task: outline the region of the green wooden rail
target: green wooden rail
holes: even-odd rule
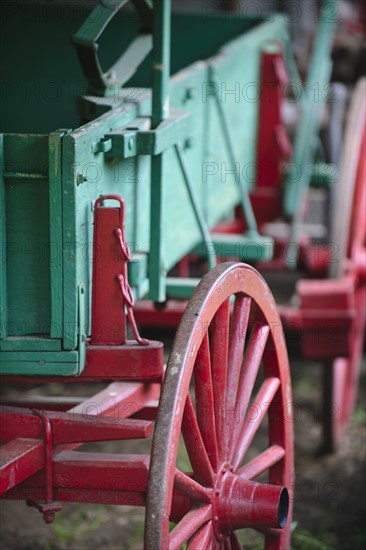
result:
[[[303,212],[306,198],[312,175],[312,168],[318,145],[318,137],[320,126],[321,116],[330,92],[329,81],[331,76],[332,64],[330,56],[337,21],[334,15],[336,2],[327,0],[324,5],[321,14],[313,56],[310,65],[303,96],[305,100],[301,102],[302,114],[302,121],[295,137],[293,157],[288,170],[285,184],[284,213],[286,217],[292,220],[290,241],[296,243],[298,239],[299,226],[303,217]],[[296,267],[297,259],[296,254],[288,259],[288,265],[292,268]],[[292,73],[297,81],[298,79],[291,63]]]

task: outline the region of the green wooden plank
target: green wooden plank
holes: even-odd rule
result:
[[[6,231],[5,208],[5,194],[3,174],[4,170],[4,151],[3,144],[4,138],[3,134],[0,134],[0,238],[1,254],[0,277],[0,339],[6,337],[7,333],[7,297],[6,274],[5,250],[6,244]]]
[[[170,298],[189,299],[192,295],[200,280],[196,278],[178,278],[169,277],[167,280],[167,294]]]
[[[48,335],[50,331],[50,266],[49,211],[48,186],[48,137],[37,135],[5,135],[4,144],[5,171],[4,176],[5,183],[6,235],[7,244],[5,257],[7,273],[7,335],[12,336],[23,336],[31,334],[41,334]]]
[[[272,260],[274,243],[271,237],[257,235],[253,236],[249,236],[237,234],[225,234],[213,233],[211,237],[212,254],[214,251],[220,259],[230,261],[247,261],[251,262],[266,261]],[[194,253],[202,256],[206,256],[206,244],[201,244],[195,248]]]
[[[62,208],[61,204],[62,198],[62,155],[61,138],[66,133],[63,129],[49,135],[49,189],[50,231],[50,262],[51,296],[51,321],[50,334],[51,338],[62,338],[62,333],[63,312],[62,263]]]
[[[128,266],[128,274],[129,282],[131,287],[137,286],[143,281],[147,278],[148,261],[148,257],[146,253],[145,254],[141,253],[133,254],[133,258],[129,261]]]
[[[27,361],[31,361],[40,363],[55,362],[59,363],[63,362],[67,363],[76,361],[78,357],[78,352],[74,351],[70,351],[66,352],[65,351],[53,352],[27,352],[16,351],[12,352],[3,352],[1,355],[1,364],[4,364],[8,362]]]
[[[21,338],[8,338],[0,341],[0,350],[7,351],[61,351],[61,340],[57,339],[42,338],[40,337],[32,339],[31,337]]]

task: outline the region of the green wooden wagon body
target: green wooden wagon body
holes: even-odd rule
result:
[[[146,152],[163,150],[162,220],[161,229],[151,224],[151,154],[136,154],[136,130],[131,130],[131,139],[126,139],[126,128],[148,129],[151,114],[152,94],[150,80],[151,58],[145,61],[123,89],[116,88],[109,97],[84,96],[78,103],[79,114],[75,114],[75,97],[86,92],[86,83],[69,39],[85,17],[85,9],[45,5],[32,12],[15,6],[8,11],[4,40],[7,46],[4,58],[1,153],[2,177],[0,185],[1,205],[1,333],[0,350],[1,372],[5,374],[77,375],[84,367],[84,341],[90,321],[93,203],[100,195],[121,194],[126,202],[126,230],[133,256],[130,266],[130,282],[137,297],[149,296],[149,256],[152,238],[161,242],[160,275],[163,281],[169,270],[185,255],[202,244],[202,236],[175,150],[168,144],[178,142],[185,156],[199,206],[210,229],[229,215],[241,199],[235,175],[226,172],[231,162],[226,150],[222,124],[212,91],[219,89],[222,108],[230,126],[236,157],[250,171],[254,165],[258,108],[257,91],[261,50],[268,39],[288,43],[288,30],[285,20],[279,16],[270,21],[232,16],[175,14],[172,20],[172,76],[170,80],[171,115],[177,122],[146,145]],[[126,48],[137,29],[137,18],[130,12],[124,12],[114,19],[101,44],[101,55],[106,65],[115,57],[114,46]],[[24,47],[16,47],[15,27],[22,34]],[[213,168],[218,160],[225,165],[225,170]],[[150,298],[159,299],[150,288]]]

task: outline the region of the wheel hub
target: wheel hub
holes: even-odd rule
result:
[[[213,522],[216,539],[221,540],[231,531],[244,528],[282,528],[286,525],[289,508],[289,497],[287,489],[283,486],[259,483],[246,479],[235,473],[231,464],[224,463],[217,475],[214,492],[213,503]]]

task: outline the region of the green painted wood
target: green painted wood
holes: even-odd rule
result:
[[[71,351],[67,352],[63,351],[57,352],[45,352],[41,351],[37,353],[31,352],[21,352],[16,351],[12,352],[3,352],[1,355],[1,365],[4,361],[8,362],[27,361],[36,361],[39,363],[56,362],[60,363],[63,362],[67,363],[76,361],[78,356],[77,351]]]
[[[35,351],[61,351],[61,340],[59,339],[43,338],[39,336],[33,336],[35,337],[18,338],[14,337],[0,340],[0,350],[7,351],[28,351],[26,352]]]
[[[6,335],[11,336],[24,336],[32,334],[49,334],[51,318],[50,311],[50,261],[48,167],[48,136],[7,135],[4,140],[4,188],[6,216],[6,239],[7,245],[5,254],[7,273],[7,326]],[[20,174],[9,178],[7,174]]]
[[[152,129],[156,129],[169,115],[170,109],[169,94],[170,60],[171,15],[171,5],[170,0],[163,1],[157,1],[154,6],[153,15],[153,41],[152,74],[152,114],[151,121]],[[149,274],[150,283],[149,294],[154,301],[162,302],[166,299],[165,290],[165,278],[167,270],[163,253],[163,221],[165,205],[163,198],[164,189],[166,185],[163,171],[165,152],[151,158],[151,190]]]
[[[4,173],[4,136],[0,133],[0,238],[1,254],[0,277],[0,344],[2,338],[6,337],[7,333],[7,291],[6,274],[7,274],[5,258],[6,236],[5,202],[5,193],[3,173]]]
[[[51,338],[62,338],[63,309],[62,251],[63,247],[62,234],[62,162],[61,152],[62,152],[61,142],[62,136],[66,134],[66,131],[60,130],[49,135],[49,200],[50,222],[49,230],[50,232],[50,273],[51,295],[51,321],[50,334]]]
[[[266,261],[270,261],[273,256],[274,243],[272,238],[267,236],[255,235],[225,234],[213,233],[211,237],[212,241],[210,246],[212,254],[216,254],[218,258],[224,261],[253,262]],[[206,256],[206,244],[200,244],[194,249],[194,253],[204,257]]]
[[[40,363],[36,360],[26,361],[16,361],[12,362],[8,361],[5,363],[0,363],[0,375],[5,375],[54,376],[75,376],[79,374],[79,369],[78,361],[72,362],[65,362],[62,357],[62,362],[55,362],[51,361],[44,363]]]
[[[320,127],[321,115],[324,109],[330,91],[328,85],[331,75],[332,66],[331,57],[331,51],[337,20],[335,16],[329,17],[329,13],[333,13],[334,1],[327,0],[324,4],[319,23],[316,40],[305,86],[307,100],[303,105],[302,120],[295,137],[293,156],[292,161],[294,169],[290,171],[285,183],[284,212],[288,218],[294,219],[292,229],[292,240],[296,242],[298,230],[296,226],[301,221],[296,219],[302,207],[311,178],[311,166],[317,152],[318,140],[318,135]],[[300,177],[296,176],[298,168],[300,168]]]
[[[310,187],[331,187],[337,184],[338,180],[338,168],[336,165],[322,162],[319,162],[312,166],[311,173]]]
[[[135,253],[132,257],[128,264],[128,274],[129,282],[132,287],[138,286],[142,282],[147,279],[148,263],[148,255],[143,253]]]
[[[0,356],[0,374],[9,374],[42,375],[75,375],[79,374],[78,352],[45,352],[41,351],[27,352],[16,351],[12,352],[1,351]]]
[[[167,286],[166,288],[167,296],[171,298],[188,299],[191,297],[200,280],[196,278],[179,278],[167,277]]]

